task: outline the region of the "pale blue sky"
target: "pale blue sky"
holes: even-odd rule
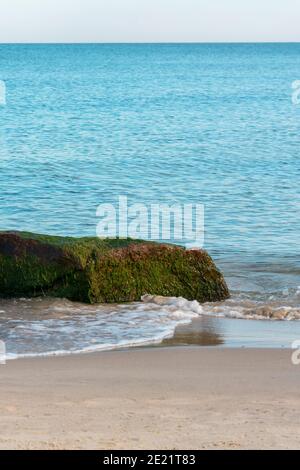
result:
[[[300,41],[300,0],[295,0],[0,0],[0,42],[174,42],[249,41]]]

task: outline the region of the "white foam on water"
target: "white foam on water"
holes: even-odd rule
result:
[[[300,293],[299,289],[288,288],[278,293],[270,293],[258,294],[257,292],[248,294],[244,293],[233,293],[230,299],[223,302],[211,303],[207,303],[203,305],[203,313],[207,315],[221,316],[229,318],[245,319],[250,320],[259,320],[282,321],[300,320]]]
[[[300,320],[300,288],[295,289],[285,289],[279,294],[257,294],[233,293],[230,299],[220,302],[205,303],[201,305],[196,301],[189,301],[183,298],[166,297],[146,295],[141,299],[145,302],[154,304],[171,310],[177,308],[184,312],[190,312],[190,314],[203,315],[252,320],[284,320],[288,321],[295,320]]]
[[[197,302],[189,302],[184,299],[166,299],[160,303],[150,302],[150,297],[147,301],[123,305],[85,305],[64,300],[34,299],[30,300],[6,301],[6,315],[0,318],[0,322],[7,346],[7,359],[13,359],[31,357],[64,355],[94,352],[159,344],[165,339],[173,337],[177,325],[190,323],[192,319],[199,315],[201,308]]]
[[[182,298],[147,295],[142,297],[141,302],[117,305],[87,305],[62,299],[25,299],[0,301],[1,311],[0,322],[1,340],[5,341],[7,348],[7,359],[87,353],[160,344],[164,339],[172,338],[177,326],[191,323],[193,319],[205,316],[232,318],[247,320],[284,321],[300,320],[300,287],[284,289],[278,293],[233,292],[231,298],[226,301],[202,304]]]
[[[184,316],[188,314],[190,316],[195,316],[203,314],[203,308],[196,300],[192,301],[187,300],[182,297],[167,297],[151,295],[146,294],[141,298],[144,303],[151,303],[165,307],[174,312],[177,311]]]

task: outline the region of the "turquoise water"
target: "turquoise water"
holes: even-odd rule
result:
[[[7,89],[7,105],[0,108],[0,228],[73,235],[94,235],[97,223],[96,208],[102,202],[116,203],[118,195],[127,195],[131,203],[201,203],[205,205],[205,244],[225,273],[235,301],[241,302],[240,313],[272,304],[272,308],[294,308],[292,318],[297,318],[300,303],[298,291],[300,271],[300,159],[300,107],[292,104],[292,82],[300,78],[300,44],[174,45],[0,45],[0,79],[5,81]],[[226,304],[223,311],[232,312],[232,306]]]
[[[299,185],[300,170],[299,151],[300,127],[300,108],[291,103],[291,83],[300,77],[300,44],[284,45],[27,45],[0,45],[0,79],[5,80],[7,88],[7,106],[1,109],[0,183],[1,187],[0,229],[21,229],[71,235],[94,234],[97,221],[95,210],[101,202],[114,202],[119,194],[127,194],[131,202],[198,202],[206,205],[206,248],[224,253],[242,251],[250,253],[299,254],[300,210]]]

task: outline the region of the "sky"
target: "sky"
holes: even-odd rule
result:
[[[294,0],[0,0],[0,43],[15,42],[253,42],[287,42],[300,42],[300,0]]]

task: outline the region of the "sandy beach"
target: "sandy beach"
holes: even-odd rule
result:
[[[1,416],[0,449],[241,449],[300,448],[300,403],[299,399],[300,377],[300,368],[291,364],[291,352],[287,350],[230,349],[190,347],[186,348],[158,348],[62,357],[11,361],[0,367],[0,404]]]

